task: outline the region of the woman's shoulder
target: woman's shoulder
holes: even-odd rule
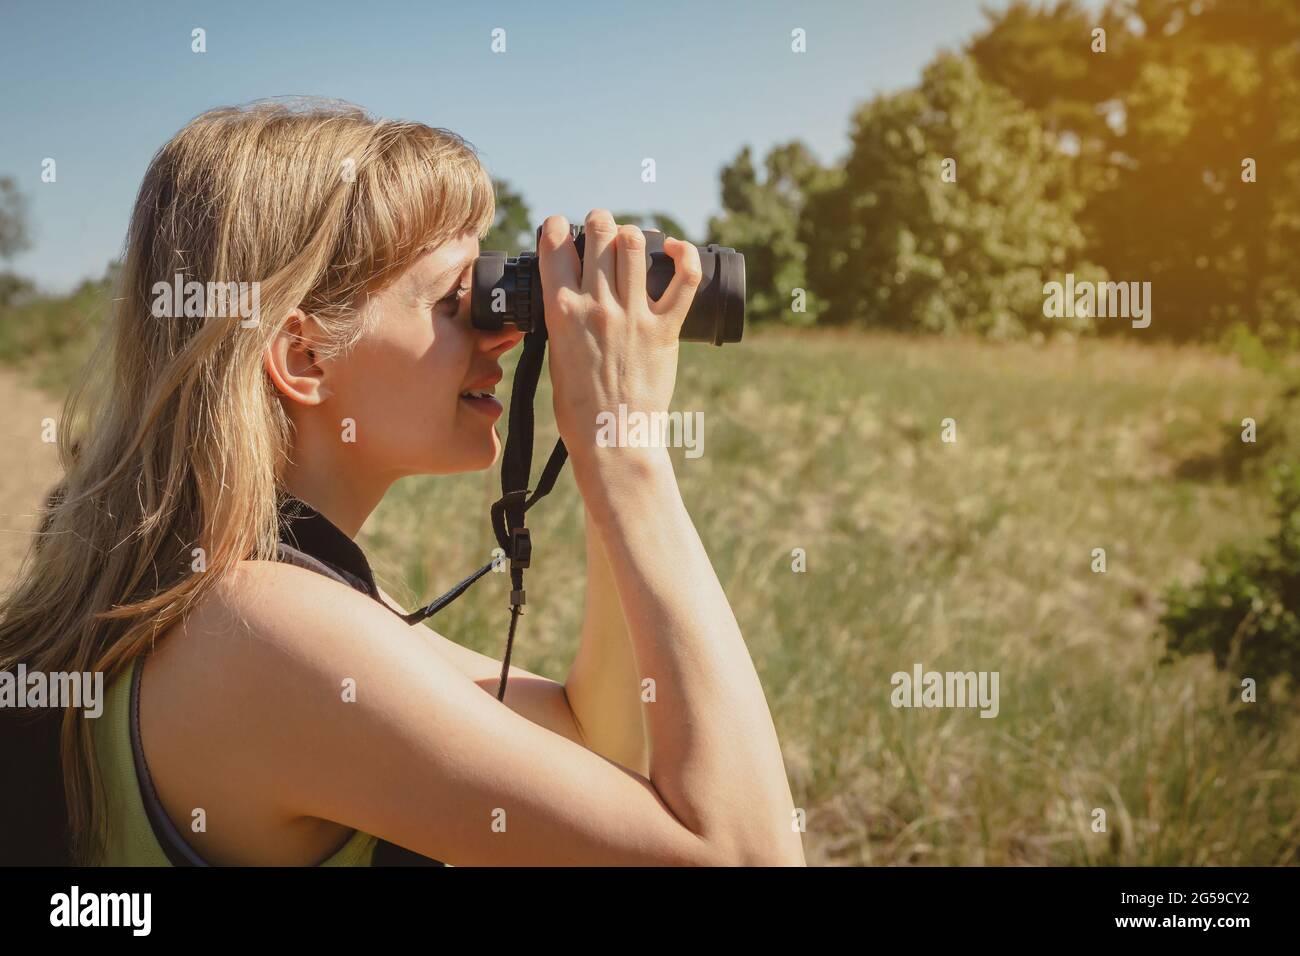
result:
[[[159,640],[143,665],[140,711],[141,730],[163,802],[170,812],[187,818],[187,808],[206,806],[211,818],[239,820],[236,847],[250,846],[255,839],[291,841],[282,851],[291,856],[305,839],[304,859],[321,858],[320,847],[337,843],[338,826],[311,816],[310,773],[299,772],[306,760],[329,764],[331,742],[348,721],[345,705],[363,675],[373,683],[409,664],[403,660],[414,644],[399,620],[368,597],[322,575],[288,564],[247,560],[221,576]],[[220,860],[219,837],[199,841],[205,854]]]
[[[353,662],[365,657],[380,661],[410,644],[408,627],[369,597],[337,581],[292,564],[268,561],[241,561],[215,581],[155,646],[145,679],[156,685],[165,683],[177,700],[203,701],[216,712],[231,709],[230,727],[239,727],[242,715],[254,720],[274,720],[282,711],[303,705],[302,695],[334,684],[333,676],[347,671]]]
[[[248,560],[239,562],[206,589],[169,636],[200,633],[206,645],[217,641],[226,651],[239,655],[262,648],[280,652],[302,643],[318,648],[333,636],[356,631],[364,623],[364,632],[402,630],[401,623],[371,598],[337,580],[289,562]]]

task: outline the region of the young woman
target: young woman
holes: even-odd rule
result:
[[[684,506],[665,449],[601,448],[594,438],[601,409],[665,410],[674,391],[679,330],[700,278],[698,252],[688,242],[665,240],[677,275],[657,303],[646,296],[643,234],[592,210],[581,264],[564,218],[546,219],[540,245],[555,412],[586,509],[588,585],[580,651],[562,685],[513,667],[505,703],[496,700],[499,663],[397,617],[351,538],[397,478],[490,468],[500,451],[495,398],[474,397],[501,380],[500,358],[521,340],[517,331],[481,332],[470,325],[466,295],[471,265],[495,214],[491,181],[468,143],[444,129],[374,120],[355,108],[266,104],[208,112],[188,124],[152,160],[134,210],[102,388],[75,396],[62,425],[67,479],[51,502],[39,543],[0,613],[0,669],[105,673],[107,704],[98,719],[68,707],[56,732],[26,735],[29,764],[4,785],[30,783],[29,818],[0,820],[0,842],[62,845],[37,816],[49,780],[61,785],[69,850],[79,864],[370,865],[379,839],[450,865],[589,864],[803,864],[800,837],[771,714],[732,612]],[[157,290],[180,274],[188,281],[257,283],[259,320],[162,304]],[[654,701],[642,702],[644,679],[654,680]]]

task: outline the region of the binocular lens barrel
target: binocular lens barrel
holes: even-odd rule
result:
[[[511,326],[528,333],[545,324],[539,263],[535,251],[511,258],[504,252],[484,251],[474,263],[471,293],[471,320],[474,327],[490,332]],[[681,330],[680,342],[707,342],[716,345],[740,341],[743,333],[745,294],[745,257],[731,248],[711,244],[699,250],[703,276]],[[663,232],[647,229],[646,233],[647,291],[651,299],[657,301],[669,285],[674,274],[674,262],[663,250]],[[582,225],[572,225],[571,231],[581,263],[585,245]],[[540,242],[540,226],[536,235]]]

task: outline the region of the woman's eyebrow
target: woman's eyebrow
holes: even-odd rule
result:
[[[477,256],[469,256],[457,265],[451,267],[438,275],[431,281],[434,288],[440,288],[447,279],[452,276],[461,274],[474,260]]]

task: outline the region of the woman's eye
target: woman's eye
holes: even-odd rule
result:
[[[460,287],[449,295],[439,300],[438,305],[445,308],[449,312],[453,314],[458,312],[460,300],[470,292],[469,287]]]

